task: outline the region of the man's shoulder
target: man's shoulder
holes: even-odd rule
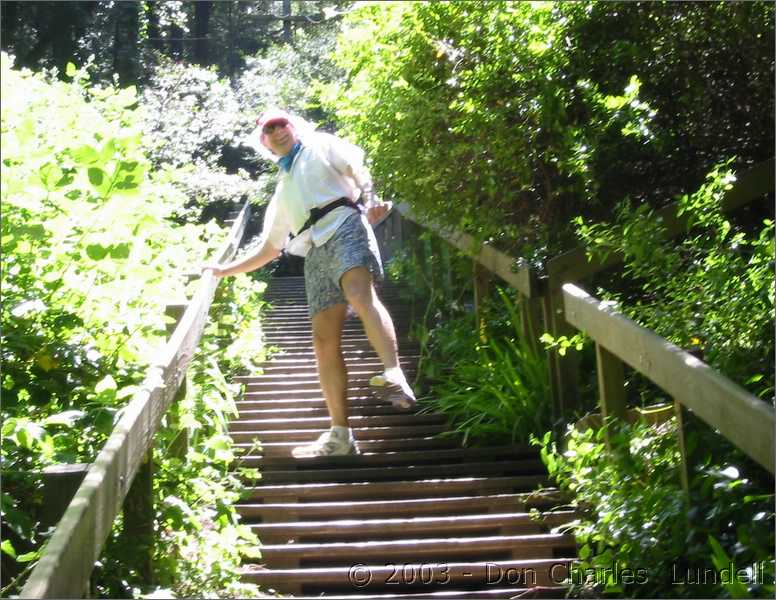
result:
[[[327,148],[345,141],[331,133],[323,131],[314,131],[304,137],[304,145],[312,147],[316,147]]]

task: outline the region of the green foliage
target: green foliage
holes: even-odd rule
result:
[[[269,107],[281,107],[294,113],[307,116],[314,120],[327,119],[327,114],[320,109],[320,90],[318,82],[326,82],[333,85],[342,79],[342,73],[334,64],[331,57],[335,41],[335,30],[330,29],[318,31],[313,35],[300,31],[295,36],[293,45],[276,45],[257,55],[246,59],[246,64],[236,81],[236,97],[244,114],[256,117]]]
[[[143,377],[150,358],[157,355],[166,337],[165,305],[192,292],[185,273],[195,272],[223,239],[223,231],[214,225],[179,224],[171,219],[188,199],[169,182],[171,174],[154,171],[146,154],[135,89],[91,86],[82,70],[69,67],[72,83],[54,82],[44,75],[14,70],[7,55],[2,55],[2,125],[3,145],[2,194],[2,322],[3,392],[2,465],[5,483],[2,496],[4,577],[14,577],[7,558],[23,565],[38,558],[36,552],[51,533],[40,526],[40,479],[34,475],[47,465],[92,461]],[[214,311],[220,321],[206,330],[202,354],[192,365],[190,395],[170,436],[182,427],[189,430],[193,449],[185,461],[159,459],[156,489],[165,545],[158,546],[161,572],[177,594],[192,595],[234,586],[240,548],[256,542],[237,522],[232,505],[239,490],[237,478],[226,470],[233,456],[225,436],[225,417],[235,406],[224,376],[261,358],[262,345],[253,337],[225,347],[224,340],[241,331],[261,331],[257,324],[261,287],[245,279],[220,288]],[[138,576],[124,561],[133,554],[126,542],[118,543],[119,528],[115,529],[98,573],[98,588],[127,597]],[[22,578],[11,582],[4,578],[4,595],[22,582]],[[163,433],[158,440],[165,452],[172,439]]]
[[[240,110],[235,94],[228,81],[219,77],[215,71],[200,67],[173,62],[168,60],[156,67],[144,91],[143,102],[145,117],[145,133],[149,138],[149,147],[154,164],[185,165],[199,158],[212,168],[217,164],[222,146],[233,140],[240,123]]]
[[[244,116],[234,91],[228,81],[218,76],[214,70],[162,60],[152,71],[141,98],[144,138],[152,165],[159,170],[159,180],[182,191],[189,200],[175,212],[178,219],[194,220],[219,214],[223,216],[244,198],[256,195],[257,190],[246,169],[253,171],[262,168],[257,158],[242,160],[226,156],[225,151],[239,145],[239,138],[252,127],[253,120]]]
[[[670,421],[656,427],[644,424],[620,425],[615,432],[610,424],[610,450],[604,443],[604,429],[580,431],[570,425],[565,438],[565,449],[559,449],[549,433],[535,443],[541,447],[541,456],[550,473],[561,486],[574,494],[574,503],[581,515],[568,527],[578,539],[580,563],[572,579],[574,595],[603,594],[625,597],[766,597],[773,596],[773,495],[762,491],[768,489],[730,465],[715,468],[701,463],[693,479],[690,498],[681,490],[678,471],[679,457],[675,439],[675,421]],[[723,585],[718,571],[716,581],[705,580],[697,574],[708,569],[729,568],[731,562],[739,568],[766,567],[762,583]],[[640,582],[628,581],[611,575],[613,569],[621,571],[626,568],[640,574]],[[604,570],[608,568],[608,576],[595,576]]]
[[[472,312],[450,319],[428,332],[425,342],[427,355],[422,362],[421,373],[428,381],[430,389],[426,405],[447,415],[456,431],[462,434],[465,442],[472,441],[488,444],[528,441],[529,436],[549,427],[551,405],[548,375],[545,358],[525,339],[520,330],[520,319],[515,306],[504,291],[499,289],[500,302],[489,314],[483,340],[479,339]]]
[[[772,219],[762,220],[752,228],[721,212],[720,201],[736,178],[724,164],[709,173],[705,184],[696,192],[679,198],[680,214],[687,220],[686,233],[680,241],[666,240],[663,225],[646,206],[621,205],[614,223],[588,224],[581,219],[577,220],[579,234],[592,253],[601,256],[619,248],[625,256],[624,274],[634,288],[627,294],[599,293],[620,301],[626,314],[680,346],[701,353],[705,361],[765,400],[773,396],[774,226]]]
[[[773,10],[767,2],[750,3],[490,2],[385,2],[364,4],[347,18],[336,53],[337,62],[346,72],[347,86],[333,85],[325,101],[336,112],[345,132],[367,148],[375,176],[388,192],[411,203],[421,217],[433,218],[515,250],[534,263],[573,242],[568,220],[575,215],[601,216],[626,195],[657,204],[691,184],[721,157],[737,154],[743,163],[769,156],[773,145],[772,74]],[[731,107],[746,106],[746,114]]]

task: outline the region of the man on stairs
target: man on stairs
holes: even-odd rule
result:
[[[358,448],[348,423],[347,374],[341,347],[343,327],[349,303],[360,318],[370,342],[385,367],[385,372],[370,379],[370,386],[376,394],[404,411],[413,408],[416,400],[399,363],[395,330],[390,315],[376,294],[374,281],[382,278],[382,267],[375,238],[370,225],[388,212],[391,204],[380,201],[374,193],[361,149],[333,135],[315,131],[309,123],[284,111],[272,109],[263,113],[258,120],[256,150],[277,161],[279,168],[276,190],[265,212],[262,242],[253,254],[224,265],[207,265],[217,277],[256,270],[273,260],[284,250],[305,257],[304,275],[320,383],[331,421],[331,427],[314,442],[293,449],[292,456],[301,457],[356,454]],[[365,215],[357,202],[360,197],[365,208]]]

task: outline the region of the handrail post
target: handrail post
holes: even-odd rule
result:
[[[170,446],[169,452],[171,456],[184,460],[188,452],[189,444],[189,434],[188,429],[180,427],[180,421],[181,401],[185,398],[187,391],[187,379],[184,378],[173,399],[172,404],[168,413],[168,425],[172,431],[179,430]],[[167,325],[168,340],[179,323],[188,305],[184,303],[179,303],[175,304],[168,304],[165,309],[165,315],[174,320]]]
[[[45,526],[54,526],[61,518],[71,501],[88,470],[89,463],[55,464],[43,469],[43,502],[41,518],[41,523]]]
[[[686,438],[685,424],[686,410],[675,398],[673,402],[676,419],[676,429],[677,443],[680,455],[679,465],[678,465],[680,480],[683,489],[686,494],[689,494],[689,462]]]
[[[627,408],[626,403],[624,368],[622,361],[600,344],[596,342],[596,352],[597,374],[600,407],[602,419],[605,423],[608,417],[613,417],[621,421],[625,420]],[[605,432],[608,447],[610,444],[610,432],[608,426]]]
[[[153,480],[153,446],[146,453],[123,502],[124,521],[121,536],[127,544],[127,548],[137,547],[136,559],[134,562],[144,584],[153,582],[154,525]]]
[[[145,583],[151,583],[153,579],[153,561],[155,533],[154,528],[153,478],[154,472],[154,451],[152,446],[145,455],[139,469],[132,482],[123,503],[124,520],[122,536],[130,545],[138,548],[136,564],[138,572]],[[175,319],[166,325],[167,339],[169,339],[183,315],[187,304],[170,304],[165,307],[165,315]],[[185,458],[188,447],[187,431],[183,430],[173,442],[172,454]],[[184,379],[176,393],[173,403],[177,406],[168,412],[172,428],[177,430],[178,416],[176,412],[178,401],[186,395],[186,380]]]
[[[539,347],[540,332],[542,331],[541,318],[541,298],[534,297],[530,297],[519,294],[521,326],[521,329],[525,339],[528,343],[533,351],[538,353]]]
[[[577,376],[578,360],[575,352],[568,352],[562,357],[556,349],[551,349],[548,356],[553,404],[554,420],[558,422],[569,416],[570,411],[576,407],[577,401]],[[550,285],[543,297],[542,308],[545,325],[554,339],[562,336],[571,337],[576,330],[565,320],[562,291],[550,281]]]
[[[482,342],[486,341],[484,311],[484,301],[487,296],[490,284],[490,275],[487,269],[481,265],[478,261],[473,260],[473,278],[474,300],[474,307],[476,327],[479,337]]]

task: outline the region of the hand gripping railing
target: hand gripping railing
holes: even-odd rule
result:
[[[169,407],[186,374],[186,370],[200,340],[218,281],[209,270],[201,276],[199,286],[160,356],[148,370],[140,391],[135,393],[99,454],[91,465],[20,594],[21,598],[82,598],[88,584],[89,578],[130,486],[159,429],[162,417]],[[227,239],[215,257],[218,263],[232,260],[242,239],[249,214],[249,204],[245,203],[233,225]]]

